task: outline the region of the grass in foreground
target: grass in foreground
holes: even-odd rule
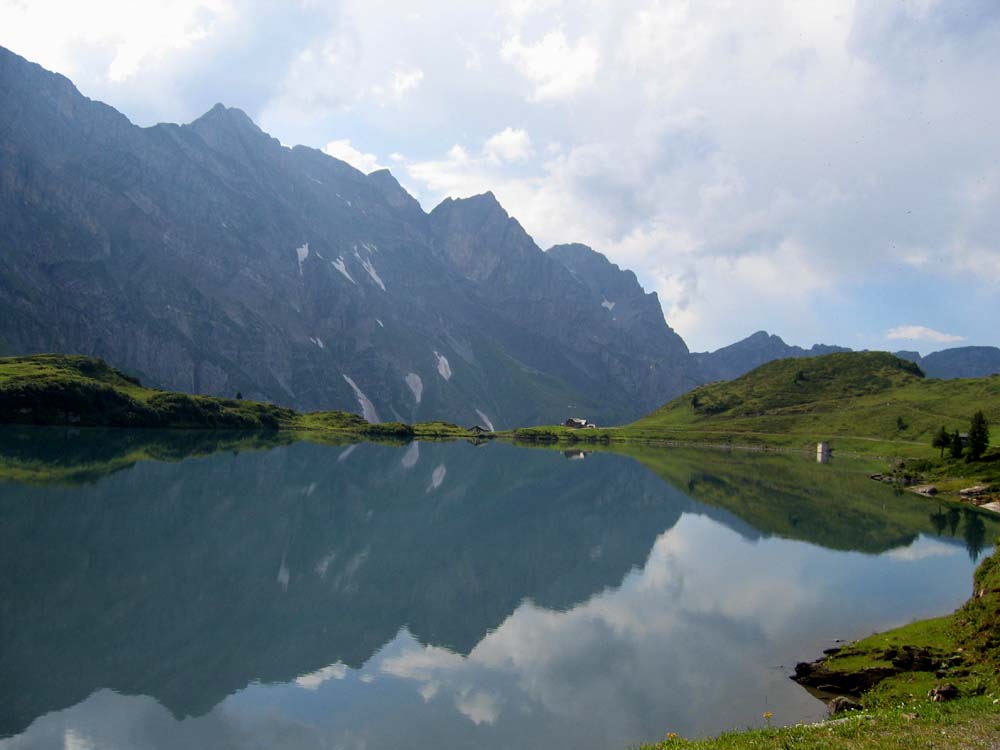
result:
[[[916,711],[910,706],[847,715],[843,718],[820,723],[778,728],[762,728],[726,733],[710,739],[694,740],[671,738],[643,747],[652,750],[769,750],[773,749],[822,750],[923,750],[995,749],[1000,746],[1000,716],[995,698],[985,695],[944,704],[929,703]]]

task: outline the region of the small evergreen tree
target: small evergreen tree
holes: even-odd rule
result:
[[[952,458],[960,458],[963,454],[963,448],[962,439],[957,429],[952,435],[950,447],[950,454]]]
[[[938,447],[940,450],[940,457],[943,458],[944,449],[950,447],[952,442],[951,436],[945,427],[943,425],[932,439],[932,447]]]
[[[896,422],[897,430],[902,431],[907,430],[908,426],[902,416],[898,416]]]
[[[969,443],[969,456],[973,461],[979,458],[988,450],[990,437],[989,436],[988,422],[981,409],[974,414],[970,425],[968,441]]]
[[[242,400],[243,398],[242,392],[241,391],[237,391],[236,396],[235,395],[236,400]]]

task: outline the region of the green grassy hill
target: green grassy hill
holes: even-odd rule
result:
[[[560,427],[517,430],[514,438],[525,440],[612,441],[653,441],[809,448],[819,441],[829,441],[838,449],[872,454],[929,458],[937,454],[930,445],[933,434],[943,425],[950,431],[967,431],[972,414],[981,408],[992,425],[1000,425],[1000,376],[976,379],[943,380],[927,379],[915,364],[883,352],[836,353],[812,358],[778,360],[762,366],[734,380],[701,386],[626,427],[576,431]],[[1000,430],[994,429],[994,443],[1000,435]]]
[[[273,405],[232,399],[222,399],[167,392],[143,387],[139,381],[114,369],[101,360],[83,356],[51,354],[0,358],[0,423],[51,425],[208,428],[229,429],[276,429],[291,424],[296,413]]]
[[[815,358],[781,360],[769,363],[735,380],[703,386],[671,402],[627,428],[634,434],[657,434],[715,436],[738,442],[773,441],[805,446],[821,439],[865,452],[877,447],[863,443],[892,444],[893,452],[910,455],[932,455],[931,438],[943,424],[950,430],[966,430],[972,414],[981,408],[992,424],[1000,424],[1000,377],[943,381],[925,378],[916,365],[884,352],[837,353]]]
[[[371,424],[358,415],[339,411],[315,412],[304,414],[272,404],[164,391],[142,386],[140,381],[113,368],[100,359],[75,355],[41,354],[28,356],[0,358],[0,424],[95,427],[124,427],[235,430],[296,430],[310,432],[312,439],[321,439],[324,434],[338,435],[349,434],[366,438],[409,438],[469,437],[469,431],[448,423],[438,422],[410,425],[395,422]]]

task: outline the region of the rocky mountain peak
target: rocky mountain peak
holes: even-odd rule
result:
[[[280,142],[263,132],[245,112],[237,108],[229,108],[218,102],[210,110],[187,126],[207,144],[217,151],[233,156],[247,157],[255,152],[262,150],[273,152],[281,149]]]
[[[419,214],[423,218],[423,211],[418,201],[406,191],[388,169],[380,169],[367,174],[367,180],[379,190],[389,204],[393,208],[406,211],[413,215]]]
[[[461,199],[446,198],[429,215],[432,231],[438,239],[439,248],[466,278],[475,281],[486,281],[499,272],[506,273],[508,280],[513,280],[510,274],[515,272],[513,264],[521,266],[517,272],[532,272],[533,264],[544,261],[543,253],[519,223],[506,212],[493,193],[489,192]]]
[[[612,262],[604,255],[581,243],[558,244],[546,251],[549,256],[555,258],[581,281],[608,300],[619,300],[623,298],[636,298],[647,296],[635,274],[629,270],[624,270]]]

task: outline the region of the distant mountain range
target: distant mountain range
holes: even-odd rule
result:
[[[1000,350],[996,347],[969,346],[953,348],[932,353],[924,357],[914,351],[903,351],[895,352],[896,356],[916,362],[928,377],[945,379],[983,377],[1000,372]]]
[[[359,412],[371,421],[441,419],[493,428],[560,421],[572,413],[605,423],[633,420],[706,380],[730,378],[776,357],[837,350],[831,346],[805,351],[762,333],[718,352],[694,355],[665,321],[657,295],[645,293],[635,276],[584,245],[559,245],[544,253],[490,193],[461,200],[448,199],[427,214],[385,169],[367,175],[313,148],[281,146],[238,110],[218,105],[191,124],[137,128],[115,109],[84,97],[68,79],[0,49],[0,354],[55,352],[95,355],[153,385],[174,390],[266,400],[304,410],[341,409]],[[992,365],[969,355],[947,372]]]
[[[745,339],[712,352],[692,353],[691,357],[697,362],[705,382],[734,379],[759,366],[778,359],[808,357],[853,350],[841,346],[817,344],[808,349],[785,343],[779,336],[770,334],[765,331],[758,331]],[[942,350],[923,357],[917,351],[897,351],[892,354],[918,364],[928,377],[945,379],[985,377],[1000,372],[1000,348],[971,346]]]

